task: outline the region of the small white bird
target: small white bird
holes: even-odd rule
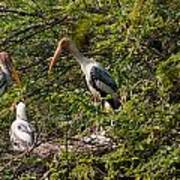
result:
[[[30,150],[34,143],[34,130],[31,124],[27,122],[26,109],[25,103],[21,102],[16,105],[16,119],[12,124],[9,132],[10,136],[10,140],[13,148],[13,150],[18,151],[23,151]]]
[[[72,54],[80,65],[82,70],[85,75],[86,82],[89,89],[92,94],[95,101],[103,99],[102,103],[103,102],[106,109],[109,109],[110,106],[113,109],[119,109],[120,105],[120,100],[117,94],[118,87],[114,80],[113,80],[111,76],[106,69],[105,69],[98,63],[92,59],[87,58],[83,56],[77,48],[76,46],[71,39],[64,37],[66,38],[63,38],[59,41],[58,46],[50,63],[49,68],[50,72],[52,68],[54,64],[55,64],[63,49],[68,49],[71,54],[72,52]]]
[[[0,95],[2,95],[5,91],[10,83],[11,79],[14,79],[19,85],[20,83],[20,81],[17,73],[14,67],[13,66],[12,61],[10,55],[6,52],[0,52]]]

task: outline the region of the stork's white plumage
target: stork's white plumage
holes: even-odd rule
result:
[[[92,59],[87,58],[83,56],[77,48],[73,41],[68,38],[64,37],[66,38],[62,38],[58,44],[58,46],[50,63],[49,70],[50,71],[60,55],[63,49],[68,49],[72,54],[80,65],[82,70],[85,75],[85,78],[89,89],[93,95],[93,96],[95,100],[100,99],[104,99],[103,101],[106,106],[108,105],[109,106],[114,109],[118,109],[120,106],[120,101],[117,95],[117,86],[115,82],[111,77],[107,70],[106,70],[98,63]]]
[[[16,106],[16,119],[12,124],[9,132],[10,136],[10,140],[13,148],[13,150],[18,151],[24,151],[28,150],[33,146],[34,142],[34,130],[31,124],[27,122],[26,109],[25,103],[21,102]]]
[[[12,61],[10,55],[6,52],[0,52],[0,95],[4,93],[10,83],[12,77],[17,83],[20,83],[20,81],[17,73],[13,66]]]

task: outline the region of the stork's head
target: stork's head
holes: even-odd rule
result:
[[[16,106],[16,119],[27,120],[26,111],[26,106],[23,102],[19,102]]]
[[[58,46],[59,47],[62,49],[68,49],[70,45],[71,41],[69,38],[65,37],[63,38],[59,41]]]
[[[12,69],[12,61],[8,53],[6,52],[0,52],[0,66],[1,68],[6,70],[10,73]]]
[[[59,42],[56,50],[53,57],[52,57],[49,67],[49,72],[50,72],[53,66],[57,61],[58,57],[59,57],[63,50],[64,49],[72,50],[71,49],[73,48],[71,47],[73,44],[72,42],[69,38],[65,37],[63,38],[59,41]]]
[[[19,79],[18,74],[13,66],[12,60],[10,56],[7,52],[0,52],[0,68],[4,71],[10,75],[11,75],[12,79],[13,79],[19,84],[20,84],[20,80]]]

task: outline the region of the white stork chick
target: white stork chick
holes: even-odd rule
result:
[[[104,104],[105,108],[109,108],[110,107],[113,109],[118,109],[120,106],[120,102],[119,98],[116,93],[118,89],[116,84],[115,82],[110,75],[107,70],[106,70],[98,63],[92,59],[87,58],[83,56],[77,48],[76,46],[71,39],[64,37],[59,41],[58,46],[50,63],[49,68],[49,72],[50,72],[54,64],[55,64],[63,49],[68,49],[69,51],[74,57],[80,65],[82,70],[85,75],[86,82],[89,89],[92,94],[95,101],[100,100],[104,100],[102,101]]]
[[[0,52],[0,95],[2,95],[5,91],[10,83],[11,79],[11,78],[15,80],[19,85],[20,83],[20,81],[17,73],[14,67],[13,66],[12,61],[10,55],[6,52]]]
[[[10,136],[10,140],[13,148],[13,150],[18,151],[26,151],[30,150],[34,143],[34,130],[30,123],[27,122],[26,109],[25,103],[21,102],[16,105],[16,119],[12,124],[9,132]]]

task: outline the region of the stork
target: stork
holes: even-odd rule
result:
[[[13,66],[12,61],[10,55],[6,52],[0,52],[0,95],[4,93],[10,83],[11,79],[14,79],[19,85],[20,83],[20,81],[17,73],[14,67]]]
[[[10,128],[9,134],[10,136],[10,140],[14,151],[26,151],[30,150],[34,143],[34,130],[31,124],[27,122],[26,107],[24,103],[23,102],[19,102],[16,106],[16,119],[12,124]]]
[[[55,64],[63,49],[68,49],[70,53],[71,53],[80,65],[82,70],[85,75],[86,82],[89,89],[92,94],[95,101],[97,101],[101,100],[106,109],[107,108],[118,109],[120,106],[120,101],[118,96],[117,93],[118,88],[115,82],[110,75],[107,70],[103,68],[100,64],[92,59],[87,58],[82,55],[72,40],[66,37],[64,37],[59,41],[58,46],[50,63],[49,68],[49,72],[50,72],[54,64]]]

